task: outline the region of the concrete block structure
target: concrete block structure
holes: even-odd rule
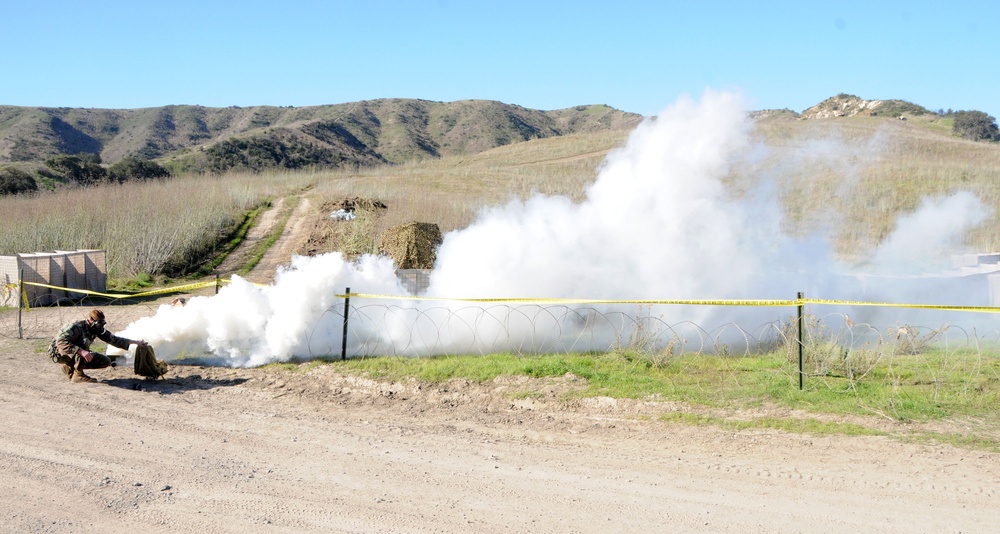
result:
[[[107,291],[106,254],[105,250],[77,250],[27,253],[0,256],[0,306],[17,307],[27,301],[28,306],[45,306],[55,304],[68,299],[84,298],[85,293],[70,291],[78,289],[102,293]],[[23,287],[24,295],[21,294],[22,281],[26,283]],[[43,284],[48,287],[31,284]]]

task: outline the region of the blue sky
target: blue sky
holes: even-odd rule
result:
[[[997,38],[1000,1],[907,2],[714,1],[465,1],[461,0],[365,1],[100,1],[0,0],[0,105],[131,108],[193,103],[213,107],[267,105],[309,106],[390,97],[443,101],[486,99],[546,110],[596,103],[646,115],[658,113],[682,95],[698,96],[707,88],[742,91],[754,109],[785,108],[800,111],[840,92],[868,99],[903,99],[931,109],[974,109],[1000,116],[1000,43]]]

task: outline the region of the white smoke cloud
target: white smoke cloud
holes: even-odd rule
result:
[[[872,262],[875,273],[912,274],[926,272],[940,272],[950,268],[949,256],[964,253],[963,240],[966,233],[987,219],[990,213],[977,197],[969,192],[961,191],[946,197],[925,198],[914,213],[900,217],[892,234],[879,247]]]
[[[287,361],[296,356],[332,354],[340,344],[340,331],[335,328],[343,320],[329,311],[340,301],[334,297],[348,286],[361,287],[371,293],[402,294],[390,259],[368,255],[356,263],[346,262],[340,254],[326,254],[314,257],[294,256],[289,267],[278,270],[274,284],[260,287],[237,276],[215,296],[191,298],[183,308],[163,304],[155,315],[137,320],[121,332],[124,337],[149,341],[161,359],[196,358],[224,365],[253,366],[279,361]]]
[[[591,297],[597,298],[701,298],[730,295],[745,282],[741,278],[752,265],[734,273],[724,258],[754,258],[746,229],[753,215],[740,206],[724,202],[725,191],[721,181],[731,155],[746,146],[748,124],[740,97],[730,93],[709,93],[698,103],[686,97],[662,113],[657,120],[647,120],[634,131],[625,147],[609,156],[582,203],[574,204],[564,197],[536,196],[523,203],[518,200],[486,212],[471,227],[448,234],[440,249],[429,292],[434,295]]]
[[[625,146],[608,156],[582,202],[576,203],[565,197],[538,195],[484,210],[470,227],[445,234],[426,296],[444,300],[352,300],[350,353],[415,355],[513,350],[607,349],[614,333],[594,327],[587,312],[512,309],[504,304],[469,304],[446,299],[495,298],[680,299],[791,299],[802,289],[818,298],[851,299],[864,289],[843,288],[842,267],[835,264],[823,239],[795,240],[781,233],[781,217],[774,194],[753,194],[731,199],[723,182],[733,164],[759,158],[763,147],[751,145],[744,100],[738,94],[708,91],[698,100],[683,98],[634,130]],[[162,307],[156,315],[134,322],[121,334],[150,342],[162,358],[194,357],[214,359],[223,365],[250,366],[293,358],[340,354],[342,326],[340,302],[333,297],[349,286],[353,292],[404,295],[389,259],[367,256],[352,264],[336,253],[313,257],[295,257],[289,267],[280,271],[273,285],[259,287],[237,278],[216,296],[192,298],[185,308]],[[986,215],[968,194],[930,202],[911,217],[901,219],[897,231],[879,252],[885,269],[902,253],[940,258],[940,240],[949,241]],[[733,322],[749,329],[787,317],[792,310],[769,307],[658,306],[650,312],[670,324],[686,321],[708,331]],[[829,158],[835,147],[825,145],[816,157]],[[774,191],[766,182],[759,191]]]

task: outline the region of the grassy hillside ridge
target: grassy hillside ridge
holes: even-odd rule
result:
[[[783,213],[784,232],[803,238],[818,232],[831,236],[834,254],[852,263],[861,263],[895,229],[898,217],[914,212],[925,196],[944,196],[960,190],[972,191],[991,212],[985,222],[964,236],[969,249],[982,252],[1000,250],[1000,235],[994,230],[1000,223],[1000,144],[976,142],[953,136],[947,119],[931,113],[901,121],[893,117],[863,115],[817,120],[799,120],[786,110],[757,119],[752,138],[768,147],[762,158],[740,163],[725,180],[735,198],[761,180],[773,180],[775,197]],[[500,146],[472,154],[452,155],[395,165],[376,165],[309,171],[230,174],[224,180],[259,199],[261,183],[268,185],[267,197],[311,185],[312,205],[317,208],[313,240],[303,254],[343,250],[343,243],[330,233],[328,212],[320,207],[358,196],[379,199],[390,209],[376,220],[354,226],[366,235],[351,236],[354,242],[375,243],[383,229],[412,221],[436,223],[445,232],[467,226],[481,208],[507,202],[511,197],[524,198],[535,192],[581,200],[608,151],[623,145],[631,130],[597,130],[593,132],[549,137]],[[141,247],[124,250],[132,241],[124,235],[87,233],[82,240],[73,227],[109,229],[99,221],[103,213],[90,208],[104,197],[118,192],[99,187],[73,193],[60,191],[34,202],[29,198],[0,198],[0,254],[56,249],[106,248],[110,259],[148,256]],[[173,228],[167,217],[198,218],[196,203],[182,202],[163,212],[164,221],[140,203],[118,203],[115,210],[125,219],[143,220],[141,226],[152,230]],[[202,179],[210,189],[219,178],[207,175],[171,179],[164,185],[181,197],[200,194]],[[119,276],[132,276],[137,269],[124,262],[113,271]],[[135,189],[163,191],[158,184],[134,184]],[[176,250],[165,256],[187,258],[192,251]],[[448,121],[426,118],[427,129]],[[207,228],[198,231],[211,236],[219,230]],[[549,118],[558,124],[562,118],[549,111]],[[239,118],[234,109],[227,118]]]
[[[269,106],[213,108],[194,105],[177,105],[137,109],[48,108],[0,106],[0,164],[32,173],[44,189],[52,189],[75,179],[68,177],[61,180],[45,169],[43,162],[52,155],[98,154],[106,167],[128,157],[157,161],[175,174],[244,171],[260,172],[269,169],[353,169],[466,155],[525,141],[600,131],[629,131],[643,118],[602,105],[579,106],[546,112],[488,100],[465,100],[446,103],[415,99],[390,98],[331,105],[300,107]],[[955,121],[951,114],[938,114],[904,100],[867,100],[841,93],[799,113],[788,109],[754,111],[749,114],[756,119],[782,119],[803,121],[830,120],[862,116],[906,119],[941,132],[950,131]]]
[[[0,106],[0,163],[39,162],[56,154],[98,153],[106,165],[130,155],[171,163],[184,170],[210,170],[206,150],[228,140],[254,139],[277,150],[301,147],[320,153],[327,167],[342,167],[411,161],[476,152],[525,140],[610,129],[627,129],[636,125],[642,117],[601,105],[579,106],[562,110],[543,111],[487,100],[468,100],[445,103],[413,99],[380,99],[341,104],[304,107],[276,107],[270,106],[214,108],[190,105],[135,109],[45,108]]]

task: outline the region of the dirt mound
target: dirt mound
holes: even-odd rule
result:
[[[792,120],[799,119],[799,113],[786,108],[782,109],[767,109],[748,112],[748,116],[752,119],[756,120],[769,119],[779,119]]]
[[[338,201],[324,202],[319,209],[319,214],[308,233],[308,239],[294,251],[298,254],[311,256],[336,251],[342,252],[346,257],[351,258],[363,253],[374,253],[376,234],[372,232],[373,221],[381,217],[388,210],[388,206],[378,199],[359,197],[349,197]]]
[[[352,197],[328,205],[331,211],[342,210],[353,213],[359,210],[363,210],[376,213],[387,209],[387,205],[377,199],[373,199],[360,197]]]
[[[378,250],[392,258],[400,269],[428,269],[432,268],[436,258],[436,248],[444,240],[438,224],[419,222],[411,222],[406,224],[388,229],[382,234]]]

